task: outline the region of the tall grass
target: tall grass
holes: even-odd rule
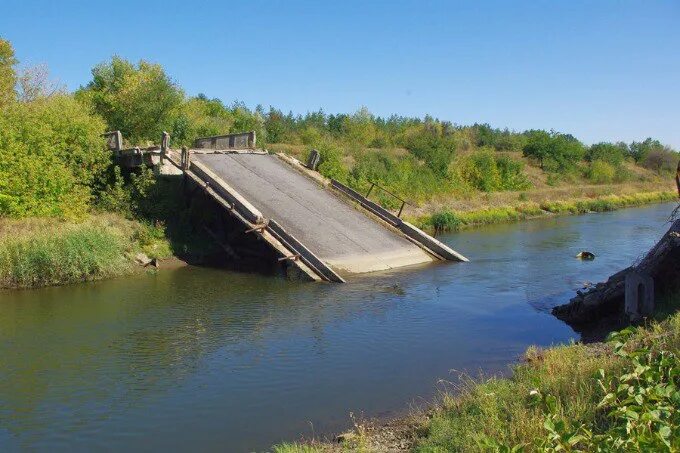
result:
[[[50,219],[3,220],[0,224],[0,288],[27,288],[52,285],[58,285],[113,277],[129,272],[132,268],[132,261],[136,252],[142,251],[153,257],[164,257],[170,254],[167,242],[154,228],[135,222],[128,221],[119,216],[108,214],[89,218],[81,223],[73,223]]]

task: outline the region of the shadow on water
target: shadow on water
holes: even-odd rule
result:
[[[438,379],[455,379],[452,369],[491,373],[504,372],[529,344],[549,345],[576,338],[573,331],[547,313],[586,281],[598,281],[630,263],[663,232],[667,205],[598,215],[540,220],[522,224],[497,226],[442,237],[473,260],[465,264],[437,265],[365,276],[343,285],[291,283],[279,278],[191,266],[157,274],[58,288],[0,293],[0,444],[10,450],[22,448],[59,450],[124,449],[152,449],[236,451],[262,450],[278,441],[340,430],[349,424],[348,412],[376,415],[393,413],[432,396]],[[573,258],[582,249],[594,250],[597,260],[587,263]]]

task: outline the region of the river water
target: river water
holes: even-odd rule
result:
[[[653,244],[669,226],[665,222],[673,206],[668,204],[599,214],[538,220],[519,224],[492,226],[440,237],[472,260],[468,263],[440,264],[366,276],[345,284],[290,283],[277,278],[192,267],[96,283],[27,291],[0,292],[0,445],[3,451],[30,449],[56,451],[103,450],[264,451],[273,443],[335,432],[351,426],[350,413],[372,417],[392,416],[432,399],[438,390],[457,380],[459,372],[506,373],[529,344],[549,345],[577,339],[575,332],[549,314],[551,306],[565,302],[585,281],[598,281],[627,266]],[[574,256],[584,248],[598,255],[593,262],[582,262]]]

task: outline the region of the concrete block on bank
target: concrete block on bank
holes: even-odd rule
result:
[[[311,170],[312,170],[316,171],[320,162],[320,154],[318,150],[314,149],[313,149],[310,154],[307,160],[306,166]]]
[[[633,321],[641,317],[648,316],[654,311],[654,281],[652,277],[642,273],[631,271],[625,276],[625,312]]]

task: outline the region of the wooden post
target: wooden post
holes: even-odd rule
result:
[[[161,164],[162,164],[165,157],[166,157],[169,150],[170,134],[165,131],[162,132],[161,143],[161,156],[160,154]]]
[[[676,183],[678,191],[678,195],[680,198],[680,160],[677,167],[676,176]]]

